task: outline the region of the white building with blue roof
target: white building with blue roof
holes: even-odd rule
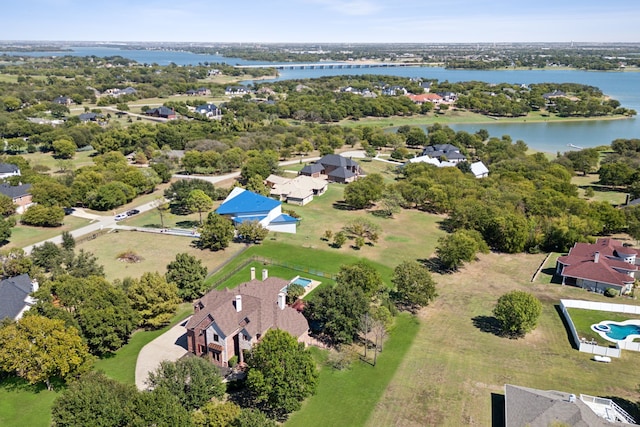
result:
[[[298,219],[282,213],[281,202],[255,193],[236,186],[231,192],[216,211],[217,214],[229,217],[235,225],[241,224],[242,222],[254,220],[257,221],[264,227],[271,231],[277,232],[296,233]]]

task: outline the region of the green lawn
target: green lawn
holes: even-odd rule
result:
[[[192,305],[188,303],[181,304],[176,313],[171,320],[169,325],[161,329],[150,331],[138,331],[133,334],[127,344],[108,357],[98,360],[95,364],[95,369],[103,372],[108,376],[123,383],[135,384],[135,369],[138,356],[141,349],[147,344],[193,313],[193,309]]]
[[[22,248],[59,235],[64,231],[71,231],[82,227],[89,224],[89,220],[68,215],[64,219],[64,224],[59,227],[38,227],[22,225],[20,223],[11,229],[11,236],[6,247],[9,248],[17,247]]]
[[[577,175],[572,177],[571,183],[579,187],[579,196],[585,198],[585,191],[587,188],[591,188],[595,191],[593,197],[587,199],[589,200],[594,201],[605,201],[615,205],[619,205],[624,204],[626,197],[626,192],[622,191],[617,191],[616,189],[598,184],[599,180],[598,174],[589,174],[585,176]]]
[[[412,316],[404,314],[397,317],[393,330],[378,357],[376,367],[357,359],[349,370],[338,371],[327,365],[321,368],[317,394],[308,399],[301,410],[293,414],[285,425],[289,426],[360,426],[365,425],[371,414],[410,347],[420,327],[420,323]],[[314,348],[316,355],[323,352]]]
[[[60,167],[60,160],[54,158],[51,152],[48,153],[37,152],[33,153],[21,153],[20,156],[28,160],[29,163],[32,167],[37,165],[49,168],[49,174],[55,174],[59,173]],[[72,168],[75,169],[85,166],[93,165],[94,163],[92,156],[96,154],[95,150],[90,151],[84,151],[76,152],[74,156],[71,160]]]
[[[631,319],[638,319],[638,316],[632,316],[628,314],[602,311],[571,308],[567,308],[568,311],[574,324],[578,336],[585,338],[588,340],[595,339],[598,343],[600,345],[608,347],[613,343],[600,337],[601,336],[591,329],[591,325],[596,324],[602,321],[609,321],[620,322]]]
[[[60,388],[53,391],[48,391],[44,385],[30,385],[21,379],[12,378],[3,380],[0,384],[0,425],[6,427],[20,427],[24,426],[35,427],[47,427],[51,425],[51,409],[53,402],[60,393]]]

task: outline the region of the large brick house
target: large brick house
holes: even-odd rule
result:
[[[193,354],[207,358],[215,364],[224,367],[229,366],[229,360],[236,356],[238,362],[243,363],[243,350],[249,350],[270,329],[282,329],[296,337],[299,342],[307,342],[309,325],[305,317],[294,309],[286,305],[286,291],[289,281],[274,277],[269,277],[266,268],[262,272],[262,280],[255,279],[255,269],[251,269],[251,280],[233,289],[212,290],[194,303],[194,314],[186,324],[188,349]]]

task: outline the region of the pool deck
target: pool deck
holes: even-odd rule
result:
[[[303,298],[323,282],[321,282],[316,280],[310,279],[300,276],[297,276],[292,279],[291,278],[290,284],[294,282],[295,280],[299,279],[303,279],[308,280],[312,283],[308,284],[310,285],[304,286],[304,293],[300,296],[301,300]]]

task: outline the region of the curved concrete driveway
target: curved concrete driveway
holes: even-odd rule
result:
[[[185,326],[190,317],[180,322],[166,332],[143,347],[139,353],[136,364],[135,377],[135,381],[136,385],[139,390],[144,390],[148,388],[146,381],[150,372],[154,371],[159,367],[161,362],[165,360],[176,361],[188,353],[187,349],[186,330]]]

